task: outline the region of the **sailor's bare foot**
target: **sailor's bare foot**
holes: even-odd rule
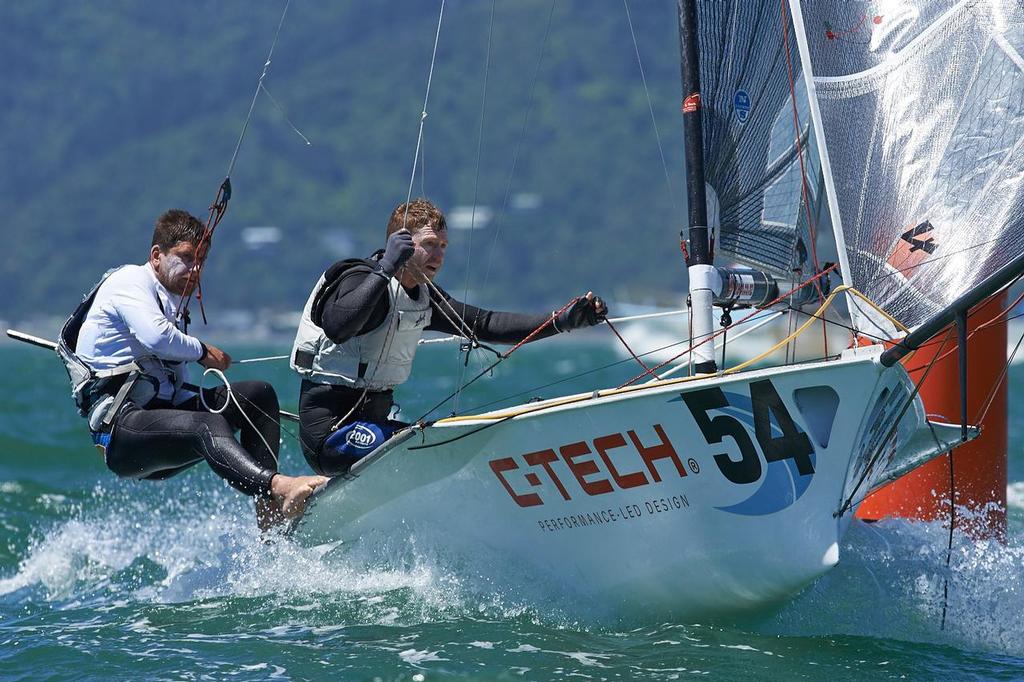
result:
[[[292,477],[277,473],[271,480],[272,501],[276,503],[284,519],[296,519],[304,513],[310,495],[317,487],[327,483],[328,478],[323,476],[304,476]]]

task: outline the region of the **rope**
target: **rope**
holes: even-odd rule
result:
[[[467,301],[469,297],[469,289],[472,266],[473,240],[475,229],[475,220],[479,191],[479,183],[485,119],[493,29],[496,1],[492,0],[489,21],[482,88],[474,178],[474,184],[470,226],[467,250],[463,300]],[[461,385],[464,380],[473,346],[472,343],[465,348],[466,357],[464,362],[459,363],[457,385]],[[454,410],[458,411],[460,397],[458,393],[455,397]],[[473,329],[474,333],[478,319],[474,320]]]
[[[423,106],[421,113],[418,133],[410,179],[407,192],[405,213],[403,217],[403,228],[407,221],[408,209],[416,173],[416,166],[420,159],[420,153],[423,141],[424,126],[427,115],[427,107],[432,81],[444,11],[445,0],[441,0],[439,13],[427,83]]]
[[[904,405],[894,420],[892,425],[884,438],[880,440],[878,447],[868,460],[864,470],[852,490],[849,496],[834,516],[838,518],[840,516],[853,506],[853,499],[873,469],[883,452],[884,447],[894,435],[903,416],[913,403],[919,392],[922,385],[935,364],[934,359],[925,369],[921,377],[916,383],[914,388]],[[943,341],[943,346],[948,342],[955,328],[951,327]],[[863,498],[856,503],[862,502]]]
[[[550,32],[555,5],[555,0],[552,0],[542,41],[540,52],[531,83],[528,104],[522,127],[514,149],[512,165],[506,185],[502,205],[498,217],[488,256],[487,265],[481,288],[486,288],[493,261],[494,254],[503,223],[510,196],[511,188],[522,144],[525,137],[534,103],[536,86],[543,61]]]
[[[983,423],[986,415],[994,401],[999,389],[1006,377],[1010,366],[1013,364],[1013,361],[1024,340],[1024,335],[1023,333],[1009,356],[999,377],[995,383],[981,411],[979,416],[975,419],[975,423],[979,424]]]
[[[723,333],[721,329],[719,331],[709,335],[704,339],[694,344],[692,342],[689,349],[633,378],[617,388],[624,388],[651,374],[704,344],[716,338]],[[827,274],[838,266],[834,264],[806,281],[796,288],[780,296],[762,307],[767,308],[793,295],[802,288],[809,285]],[[818,312],[822,312],[834,299],[837,293],[847,290],[858,294],[874,307],[874,303],[852,288],[841,286],[836,289],[822,305]],[[756,309],[753,313],[741,319],[739,325],[761,312]],[[778,349],[779,343],[767,353],[757,357],[757,361]],[[813,321],[808,321],[795,334],[801,333]],[[751,360],[738,367],[740,368],[750,365]],[[878,309],[882,314],[888,316],[885,312]],[[893,319],[894,324],[900,324]],[[739,371],[735,369],[727,371]]]
[[[950,490],[950,503],[949,530],[947,544],[946,571],[944,576],[943,599],[943,606],[940,626],[940,630],[944,630],[947,615],[948,603],[949,571],[953,545],[954,527],[956,515],[955,510],[955,477],[953,456],[955,451],[955,447],[947,453],[949,468]]]
[[[733,338],[734,343],[738,339],[759,329],[764,326],[773,322],[780,316],[784,314],[782,311],[769,311],[764,319],[736,334]],[[659,375],[655,375],[648,383],[662,380],[689,366],[689,359],[687,363],[681,363]],[[786,364],[791,364],[787,358]],[[732,327],[738,326],[739,322]]]
[[[628,344],[615,327],[607,318],[605,321],[607,325],[630,354],[645,370],[649,370],[649,368],[633,351]]]
[[[480,343],[474,332],[465,320],[451,304],[443,293],[421,269],[410,261],[407,266],[414,268],[430,291],[437,296],[431,297],[438,306],[439,311],[458,331],[461,327],[462,335],[471,341],[474,347],[484,347],[500,356],[500,353]],[[448,308],[448,312],[444,310],[443,306]]]
[[[234,364],[242,364],[264,362],[268,361],[285,360],[290,359],[290,355],[279,355],[277,356],[270,356],[253,358],[234,361]]]
[[[680,309],[671,311],[655,313],[643,314],[613,318],[607,318],[607,321],[616,323],[639,320],[681,315],[689,315],[689,309]]]
[[[651,98],[648,87],[628,4],[628,0],[623,0],[627,20],[637,60],[639,70],[651,118],[653,130],[657,144],[666,182],[666,187],[672,209],[673,215],[677,214],[676,205],[669,173]]]
[[[221,414],[233,402],[238,409],[242,416],[261,440],[275,461],[276,466],[279,462],[278,456],[246,413],[235,396],[230,384],[222,371],[215,368],[207,368],[204,372],[200,385],[199,398],[201,403],[206,410],[214,414]],[[216,409],[212,408],[207,404],[205,396],[205,389],[203,383],[208,374],[213,374],[219,378],[223,383],[227,392],[227,398],[222,406]]]
[[[461,385],[457,389],[424,413],[416,422],[421,424],[424,419],[441,406],[453,398],[459,393],[506,360],[517,350],[537,336],[542,331],[554,322],[559,315],[577,302],[582,297],[574,297],[560,309],[552,313],[545,321],[522,340],[504,353],[499,355],[498,359],[482,370],[469,381]]]
[[[1022,300],[1024,300],[1024,293],[1022,293],[1008,306],[987,321],[981,324],[968,334],[967,338],[969,339],[979,332],[995,324],[999,323],[1001,318],[1009,313]],[[975,308],[975,313],[979,312],[979,308],[983,306],[987,301],[991,300],[1003,292],[999,291],[989,297]],[[957,350],[959,343],[956,346],[936,359],[941,360],[948,356]],[[934,345],[934,341],[927,344],[923,344],[919,349]],[[909,372],[918,371],[921,367],[906,370]]]
[[[210,207],[206,225],[200,243],[196,245],[196,265],[190,272],[183,292],[180,298],[176,314],[177,319],[187,319],[189,302],[194,288],[204,322],[206,324],[206,317],[202,299],[201,271],[205,263],[206,254],[214,232],[226,212],[231,195],[230,177],[237,160],[239,152],[253,114],[255,105],[261,90],[265,90],[263,82],[267,75],[291,0],[287,0],[284,7],[261,74],[259,78],[244,122],[229,163],[226,175],[217,192],[213,203]]]

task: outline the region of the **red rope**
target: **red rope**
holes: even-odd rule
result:
[[[555,319],[562,313],[571,307],[583,297],[576,297],[572,299],[560,309],[553,312],[549,318],[542,324],[534,330],[522,340],[502,355],[502,359],[506,358],[518,349],[533,339],[549,325],[553,324]]]
[[[637,356],[614,326],[610,320],[606,319],[605,321],[607,325],[630,354],[645,370],[649,370],[649,367],[645,364],[641,358]]]
[[[205,324],[206,318],[202,300],[201,274],[212,239],[213,234],[227,210],[229,195],[225,196],[225,186],[230,187],[226,178],[218,190],[213,203],[210,207],[203,235],[196,247],[196,265],[189,274],[184,291],[179,301],[177,317],[180,319],[186,315],[194,287],[197,291],[196,298],[200,305],[201,313]]]

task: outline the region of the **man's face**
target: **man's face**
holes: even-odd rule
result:
[[[198,265],[198,254],[194,243],[181,241],[164,253],[156,244],[151,248],[150,259],[158,280],[170,293],[177,295],[189,295],[198,283],[199,273],[195,270]],[[203,247],[204,253],[208,248]]]
[[[421,228],[413,233],[414,253],[406,265],[405,271],[406,275],[402,278],[403,284],[410,284],[433,280],[443,264],[445,253],[448,243],[446,230],[438,230],[431,224]]]

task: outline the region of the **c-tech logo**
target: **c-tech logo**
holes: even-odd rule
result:
[[[743,485],[762,482],[746,500],[719,509],[726,512],[743,515],[766,515],[780,511],[790,506],[806,492],[815,473],[816,453],[810,438],[794,421],[771,381],[761,380],[749,384],[750,396],[732,392],[727,393],[716,387],[684,393],[677,400],[684,402],[709,446],[733,441],[741,454],[739,461],[727,452],[715,454],[714,459],[721,473],[731,482]],[[830,433],[839,399],[831,388],[822,386],[804,389],[811,400],[828,404],[818,420]],[[818,441],[827,446],[828,436],[826,432]],[[749,435],[752,429],[757,447]]]
[[[364,449],[370,448],[376,443],[377,437],[373,430],[362,424],[356,424],[349,433],[346,439],[347,443],[357,448]]]

